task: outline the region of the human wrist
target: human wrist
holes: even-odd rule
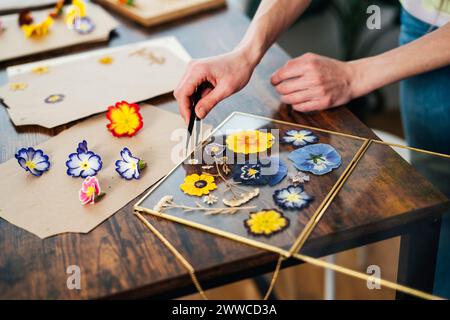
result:
[[[252,69],[254,69],[259,63],[264,53],[263,50],[259,50],[257,45],[256,47],[250,43],[241,42],[233,51],[243,59],[248,66]]]
[[[379,81],[379,76],[380,70],[378,70],[378,74],[373,72],[377,68],[373,68],[375,63],[374,58],[370,57],[351,61],[347,63],[351,71],[350,72],[351,77],[350,84],[350,88],[352,99],[368,94],[368,93],[377,89],[383,85],[381,84],[376,84],[381,81]]]

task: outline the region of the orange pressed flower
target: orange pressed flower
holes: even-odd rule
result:
[[[108,130],[116,137],[125,137],[123,136],[131,137],[135,135],[143,126],[142,117],[139,112],[139,106],[136,104],[130,104],[126,101],[122,101],[115,104],[115,106],[109,106],[106,116],[110,122],[107,126]]]

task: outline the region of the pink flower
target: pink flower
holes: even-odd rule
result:
[[[95,176],[91,176],[93,177],[88,177],[83,181],[82,186],[79,192],[79,199],[83,205],[89,204],[93,204],[99,200],[99,199],[103,194],[101,193],[100,186],[98,180]]]

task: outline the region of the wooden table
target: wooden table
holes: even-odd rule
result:
[[[118,297],[131,298],[154,297],[175,297],[196,291],[189,274],[160,241],[145,228],[133,214],[134,199],[129,204],[88,234],[66,234],[43,240],[1,219],[0,224],[0,298],[27,299],[88,299]],[[370,219],[364,216],[361,208],[356,208],[350,217],[335,218],[342,214],[338,205],[330,207],[325,218],[316,229],[304,249],[306,253],[317,256],[331,253],[387,238],[403,234],[402,253],[405,257],[400,268],[415,260],[410,249],[419,234],[424,245],[416,247],[415,254],[431,265],[435,259],[440,217],[436,213],[445,206],[447,200],[439,192],[431,192],[425,196],[407,200],[414,205],[406,209],[399,201],[394,216],[384,216],[381,212]],[[273,254],[167,221],[149,217],[150,221],[168,238],[193,265],[204,288],[210,288],[273,270],[278,256]],[[208,117],[207,122],[216,125],[232,112],[238,110],[370,138],[376,138],[372,132],[344,107],[317,114],[301,115],[280,104],[280,100],[269,82],[270,74],[285,63],[290,57],[275,45],[259,65],[249,85],[241,92],[223,102]],[[233,7],[200,15],[148,30],[117,17],[122,23],[110,45],[114,46],[160,36],[175,35],[193,57],[198,58],[223,53],[237,45],[250,21],[239,11]],[[12,158],[18,146],[35,145],[62,131],[65,127],[49,130],[31,126],[17,128],[12,125],[4,108],[0,108],[0,162]],[[398,181],[395,192],[408,196],[410,186],[401,184],[403,176],[415,171],[392,152],[389,157],[394,157],[403,171],[388,177],[394,185]],[[81,290],[68,290],[66,268],[70,265],[78,265],[81,269]],[[150,101],[162,108],[177,112],[177,106],[170,94]],[[424,289],[429,289],[431,279],[424,279],[422,283],[414,284]],[[370,159],[377,164],[384,160],[374,153]],[[0,83],[6,83],[6,75],[3,69],[0,75]],[[353,190],[344,190],[339,196],[344,197]],[[377,193],[373,192],[366,197],[377,197]]]

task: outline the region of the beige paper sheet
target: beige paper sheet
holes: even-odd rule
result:
[[[174,130],[186,127],[179,115],[165,111],[149,105],[140,105],[145,127],[133,138],[115,138],[106,128],[107,120],[104,114],[93,117],[70,128],[36,147],[41,149],[50,157],[51,169],[40,177],[35,177],[24,171],[14,158],[0,165],[0,217],[42,238],[66,232],[74,232],[85,233],[90,231],[169,172],[181,159],[172,159],[173,146],[179,146],[180,141],[171,141]],[[78,195],[83,179],[67,176],[65,163],[70,153],[75,152],[78,143],[84,139],[88,142],[88,148],[102,157],[103,167],[97,175],[103,191],[108,193],[98,204],[82,206],[78,199]],[[120,159],[120,152],[123,147],[128,147],[134,156],[144,159],[148,164],[139,180],[126,181],[119,176],[115,170],[115,161]]]
[[[121,4],[116,0],[96,0],[96,1],[105,5],[127,17],[145,26],[151,26],[177,19],[202,11],[226,5],[226,0],[135,0],[135,6],[129,6]]]
[[[118,25],[117,21],[108,13],[98,5],[87,3],[87,15],[92,19],[96,26],[93,32],[83,35],[67,28],[64,21],[64,17],[54,20],[54,23],[49,34],[43,37],[37,38],[26,38],[22,31],[18,25],[18,14],[13,14],[1,17],[6,30],[0,34],[0,61],[4,61],[12,59],[49,51],[84,43],[100,42],[108,40],[110,32],[115,29]],[[36,22],[43,21],[48,14],[53,9],[44,9],[46,10],[33,11],[33,17]]]
[[[15,11],[27,8],[27,9],[39,7],[43,7],[48,5],[52,5],[56,3],[56,0],[1,0],[0,3],[0,12],[11,11]]]
[[[41,66],[49,67],[49,72],[41,75],[31,72],[19,72],[9,77],[9,83],[0,88],[0,95],[3,99],[10,117],[15,125],[38,125],[49,128],[64,124],[97,113],[104,111],[111,105],[118,101],[139,102],[172,91],[181,77],[186,67],[186,61],[169,45],[152,44],[154,42],[144,42],[117,48],[112,48],[110,52],[103,50],[90,55],[83,55],[76,59],[69,59],[65,62],[53,64],[43,61]],[[64,100],[55,104],[46,103],[44,99],[53,94],[64,94]],[[10,83],[24,83],[28,85],[26,89],[13,91],[10,87]],[[114,59],[112,64],[106,65],[99,63],[99,58],[109,56]],[[161,64],[155,63],[149,58],[149,54],[165,61]]]

